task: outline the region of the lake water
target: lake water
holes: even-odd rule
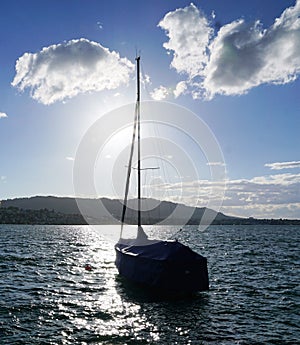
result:
[[[183,300],[159,300],[153,299],[123,282],[118,276],[114,263],[115,255],[112,243],[106,241],[96,232],[87,226],[22,226],[0,225],[0,344],[163,344],[299,344],[300,335],[299,324],[299,271],[300,257],[299,246],[300,228],[295,226],[212,226],[204,232],[199,232],[195,226],[180,233],[180,239],[208,258],[210,281],[210,291]],[[84,269],[85,263],[90,263],[94,268],[91,272]]]

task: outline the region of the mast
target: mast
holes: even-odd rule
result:
[[[138,197],[138,227],[142,226],[141,225],[141,163],[140,156],[141,158],[140,149],[140,57],[136,57],[137,65],[137,98],[135,110],[134,124],[133,129],[132,141],[129,159],[127,175],[125,189],[125,194],[123,204],[121,219],[121,226],[120,239],[122,236],[123,228],[125,219],[125,215],[127,206],[129,186],[132,167],[132,162],[136,133],[137,131],[138,139]]]
[[[137,152],[138,154],[138,227],[142,226],[141,225],[141,155],[140,134],[140,57],[139,55],[136,59],[137,63],[137,126],[138,146]]]

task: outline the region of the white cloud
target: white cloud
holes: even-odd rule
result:
[[[226,193],[226,197],[223,203],[222,211],[235,215],[242,216],[251,216],[259,218],[300,218],[300,174],[277,174],[274,175],[255,177],[251,179],[235,180],[228,181],[226,185],[227,189]]]
[[[256,86],[266,83],[282,84],[294,81],[300,71],[300,62],[299,58],[300,52],[300,1],[293,7],[286,9],[270,28],[263,30],[260,22],[258,21],[252,25],[248,25],[244,20],[239,20],[229,24],[221,28],[216,38],[212,43],[211,48],[211,54],[209,62],[205,69],[205,79],[203,85],[207,92],[212,96],[217,93],[224,94],[241,94]]]
[[[76,160],[73,158],[75,157],[68,156],[64,158],[67,160],[72,161]]]
[[[279,174],[263,176],[259,177],[255,177],[251,180],[250,181],[257,184],[266,185],[270,184],[279,185],[289,185],[299,183],[300,185],[300,174],[296,174],[287,173],[283,174]]]
[[[169,41],[163,45],[168,51],[173,50],[173,58],[171,65],[179,73],[184,73],[193,98],[205,97],[209,99],[217,94],[232,95],[242,94],[259,85],[268,83],[273,84],[284,84],[294,81],[300,72],[300,0],[297,0],[295,6],[286,9],[278,19],[267,29],[263,29],[262,25],[258,20],[253,24],[248,24],[242,18],[221,27],[215,37],[212,36],[212,29],[204,15],[192,4],[187,7],[170,12],[165,16],[159,24],[160,27],[166,30]]]
[[[241,217],[251,217],[255,216],[255,218],[270,219],[277,219],[281,218],[286,219],[299,219],[300,209],[300,203],[290,203],[292,204],[286,203],[288,204],[281,204],[277,205],[269,204],[259,204],[236,206],[224,206],[221,208],[221,212],[230,215]]]
[[[121,58],[119,54],[104,47],[98,43],[82,38],[43,48],[39,53],[26,53],[17,60],[16,65],[16,74],[14,79],[12,85],[19,88],[22,91],[28,88],[31,90],[31,97],[36,100],[44,104],[49,104],[69,98],[73,97],[81,93],[115,89],[121,85],[128,83],[130,75],[134,71],[134,66],[127,58]]]
[[[6,113],[0,112],[0,119],[3,118],[7,118],[8,117]]]
[[[177,84],[175,90],[173,91],[175,98],[179,97],[182,93],[183,95],[187,88],[186,82],[182,81],[178,83]]]
[[[97,22],[97,26],[99,29],[103,29],[103,26],[102,22],[98,21]]]
[[[144,87],[148,87],[146,86],[151,85],[151,80],[150,76],[146,74],[142,74],[141,77],[141,82],[143,86],[144,84]]]
[[[205,16],[194,4],[190,4],[189,6],[167,13],[163,19],[159,22],[158,26],[165,30],[170,40],[162,45],[169,51],[173,51],[173,59],[170,65],[180,73],[186,73],[191,77],[203,74],[203,70],[208,60],[207,51],[207,47],[210,39],[213,33],[213,29],[209,25],[208,21]]]
[[[225,166],[225,163],[223,162],[207,162],[206,165],[211,166]]]
[[[292,169],[293,168],[300,168],[300,161],[291,161],[289,162],[283,162],[269,163],[265,164],[265,167],[269,167],[272,170]]]
[[[169,95],[170,93],[169,89],[163,86],[159,86],[159,87],[154,89],[152,93],[151,91],[151,96],[154,100],[159,101],[166,99]]]
[[[187,83],[184,81],[182,81],[178,83],[177,84],[175,88],[175,89],[164,87],[166,86],[162,86],[162,85],[157,88],[155,88],[151,93],[150,91],[150,96],[151,96],[153,100],[160,101],[165,99],[172,95],[176,98],[180,96],[182,94],[184,94],[187,88]]]
[[[185,203],[192,206],[206,206],[209,199],[211,204],[218,204],[220,197],[223,202],[221,211],[233,215],[248,217],[252,216],[259,218],[300,218],[300,174],[293,174],[287,173],[253,177],[252,179],[226,180],[226,191],[223,195],[224,181],[211,181],[207,180],[187,181],[182,181],[179,183],[161,183],[153,186],[159,190],[165,190],[169,192],[169,195],[181,195],[181,202]]]

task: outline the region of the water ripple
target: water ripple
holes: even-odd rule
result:
[[[0,336],[1,344],[123,344],[246,344],[297,344],[299,340],[299,231],[298,227],[258,226],[254,227],[214,226],[202,234],[192,227],[180,233],[182,241],[188,243],[208,258],[211,291],[183,300],[160,300],[144,293],[118,277],[114,262],[113,245],[105,241],[87,226],[1,226],[0,261]],[[87,263],[94,268],[90,271],[84,270]]]

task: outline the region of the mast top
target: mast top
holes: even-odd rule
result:
[[[135,59],[137,63],[137,101],[139,105],[140,99],[140,56],[137,56]],[[138,123],[140,120],[138,115],[138,117]],[[139,134],[139,130],[138,128],[138,132]]]

